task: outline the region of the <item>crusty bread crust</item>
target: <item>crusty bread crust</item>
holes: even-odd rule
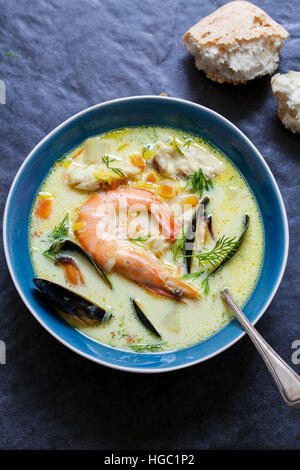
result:
[[[186,32],[183,37],[183,42],[188,42],[191,40],[200,46],[207,45],[228,46],[240,41],[252,41],[260,38],[279,37],[284,41],[289,35],[286,29],[271,18],[268,14],[258,7],[247,1],[234,1],[224,5],[211,14],[201,20]]]
[[[223,79],[219,77],[217,77],[211,74],[207,73],[205,73],[206,77],[212,80],[213,81],[217,82],[221,84],[226,83],[230,83],[234,85],[244,84],[248,82],[246,80],[242,81],[236,81],[228,79]]]
[[[228,79],[223,79],[207,73],[205,73],[206,77],[221,84],[226,83],[230,83],[234,85],[245,84],[247,83],[247,80],[240,81],[236,81]],[[259,75],[255,78],[260,78],[264,75]]]

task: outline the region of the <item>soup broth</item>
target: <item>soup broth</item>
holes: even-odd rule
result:
[[[117,348],[141,352],[167,351],[180,349],[205,340],[229,323],[233,316],[222,300],[219,290],[227,286],[238,304],[243,307],[254,288],[261,269],[264,247],[263,228],[257,203],[245,180],[228,158],[209,143],[195,136],[171,128],[153,127],[138,127],[115,130],[89,139],[67,155],[60,157],[42,184],[33,207],[29,234],[32,260],[36,276],[59,284],[75,291],[106,309],[112,316],[111,320],[97,326],[75,325],[82,333],[100,342]],[[167,206],[178,227],[175,240],[163,240],[160,225],[156,218],[149,229],[150,214],[146,212],[137,212],[130,222],[127,241],[132,250],[143,250],[163,267],[164,271],[177,280],[186,284],[199,293],[199,298],[184,295],[178,299],[160,295],[147,286],[138,284],[141,278],[132,279],[116,269],[114,254],[111,262],[102,267],[111,281],[112,289],[104,282],[88,259],[80,252],[75,255],[76,268],[72,275],[78,276],[78,269],[82,278],[76,278],[74,284],[62,263],[56,263],[44,254],[55,240],[54,228],[59,229],[64,218],[66,229],[56,234],[58,238],[65,236],[77,241],[78,232],[85,230],[78,217],[82,207],[93,195],[134,189],[145,191]],[[238,240],[244,228],[245,214],[249,215],[249,226],[236,253],[213,274],[212,270],[216,267],[208,257],[191,257],[191,272],[187,274],[187,264],[184,242],[196,210],[203,207],[200,222],[203,226],[203,234],[196,228],[196,245],[193,245],[194,255],[206,253],[214,254],[218,243]],[[131,299],[135,299],[145,316],[159,333],[160,337],[155,336],[138,318],[133,308]],[[198,205],[207,196],[210,200],[204,207]],[[110,227],[112,234],[116,228]],[[197,178],[191,179],[196,172]]]

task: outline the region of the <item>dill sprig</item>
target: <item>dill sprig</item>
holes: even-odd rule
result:
[[[155,143],[156,141],[157,143],[158,137],[157,131],[155,127],[152,127],[153,132],[154,136]]]
[[[107,168],[112,170],[115,173],[120,176],[126,177],[126,176],[122,170],[120,169],[122,168],[115,167],[111,167],[110,164],[115,160],[114,158],[110,158],[108,155],[104,155],[102,158],[102,160],[105,164]]]
[[[213,249],[209,251],[206,251],[195,254],[189,255],[182,255],[182,257],[192,257],[197,258],[200,266],[203,266],[203,262],[209,263],[214,267],[218,266],[218,264],[224,260],[227,256],[231,255],[236,246],[237,242],[236,237],[227,237],[223,236],[219,239],[218,239]]]
[[[189,178],[185,186],[185,188],[189,188],[193,193],[199,193],[200,197],[201,197],[205,188],[208,192],[208,190],[213,187],[213,183],[211,179],[205,177],[205,176],[201,168],[199,168],[199,170],[189,177]]]
[[[55,261],[56,257],[59,253],[62,247],[64,240],[68,234],[70,229],[69,222],[69,213],[67,213],[60,224],[54,227],[52,231],[48,235],[48,239],[53,242],[49,248],[43,252],[44,256],[45,256],[52,261]]]
[[[194,140],[190,138],[186,138],[186,139],[183,144],[183,147],[185,147],[189,148],[191,144],[193,141]]]
[[[50,247],[46,250],[43,252],[44,256],[54,262],[58,254],[59,254],[64,243],[64,239],[60,239],[52,243]]]
[[[232,253],[232,250],[235,249],[237,241],[236,237],[227,237],[223,236],[217,240],[215,246],[212,250],[195,254],[196,255],[191,255],[198,259],[199,265],[202,266],[204,262],[208,262],[214,267],[215,267]]]
[[[131,241],[136,242],[134,241],[138,242],[142,242],[147,241],[150,237],[150,235],[147,236],[134,238],[130,238],[127,240]]]
[[[0,53],[6,56],[16,57],[20,57],[19,56],[18,54],[15,54],[11,52],[2,52]]]
[[[208,285],[209,276],[213,275],[222,268],[223,265],[229,261],[235,256],[243,241],[246,233],[248,229],[249,225],[250,218],[248,214],[245,214],[244,221],[244,226],[241,234],[239,238],[233,237],[227,237],[223,236],[216,242],[215,246],[212,250],[195,254],[187,255],[182,255],[182,257],[193,257],[197,258],[200,266],[203,266],[203,262],[206,262],[212,265],[212,269],[207,271],[207,275],[205,279],[201,282],[201,287],[204,288],[204,293],[209,291],[209,283]],[[202,271],[185,275],[184,278],[193,280],[198,278],[202,275],[204,271]]]
[[[206,296],[209,294],[210,290],[209,279],[210,273],[208,270],[205,277],[202,281],[201,284],[201,288],[203,289],[205,297]]]
[[[149,344],[138,344],[130,345],[130,348],[134,350],[136,352],[153,352],[160,351],[165,343],[163,342],[159,343]]]
[[[60,240],[64,238],[68,235],[70,229],[69,222],[69,213],[67,213],[64,217],[61,223],[53,228],[53,229],[48,235],[49,240]]]
[[[178,152],[179,154],[184,155],[183,151],[180,149],[179,145],[176,140],[175,136],[173,136],[172,145],[174,150]]]
[[[230,251],[226,255],[223,260],[219,263],[214,268],[211,273],[212,274],[216,273],[219,269],[235,255],[240,247],[244,239],[246,233],[248,229],[249,225],[250,218],[248,214],[245,214],[244,219],[244,226],[241,234],[238,239],[235,239],[234,245]]]
[[[185,243],[185,236],[184,229],[182,229],[182,233],[181,237],[177,238],[173,244],[171,249],[173,254],[173,260],[175,261],[179,255],[181,253],[184,251]]]
[[[209,271],[202,270],[202,271],[186,274],[183,277],[184,279],[189,280],[195,280],[202,276],[205,272],[206,274],[206,275],[204,279],[202,280],[201,284],[201,288],[204,289],[204,295],[208,295],[210,291],[209,279],[210,273]]]
[[[183,279],[190,280],[195,280],[199,278],[205,271],[203,270],[199,272],[188,273],[184,274]]]
[[[134,243],[139,246],[144,247],[143,243],[148,240],[151,236],[152,235],[148,235],[148,236],[132,238],[129,238],[128,241],[130,241]]]

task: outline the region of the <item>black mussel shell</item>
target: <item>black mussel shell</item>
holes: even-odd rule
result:
[[[209,199],[210,200],[208,196],[206,196],[200,201],[200,205],[201,203],[204,207],[205,206],[209,203]]]
[[[136,301],[137,300],[135,300],[131,298],[130,300],[133,307],[133,309],[136,315],[140,322],[156,336],[160,338],[162,337],[153,325],[148,319],[145,315]]]
[[[210,234],[213,240],[215,239],[215,238],[212,225],[212,215],[210,214],[208,215],[206,215],[206,224]]]
[[[201,203],[197,208],[187,229],[185,239],[184,252],[183,252],[187,270],[187,273],[190,273],[192,261],[193,249],[197,231],[197,226],[199,221],[201,217],[204,217],[204,212],[202,202]]]
[[[32,281],[46,299],[65,314],[65,318],[77,326],[97,326],[108,321],[112,318],[112,315],[99,306],[88,299],[70,289],[48,280],[38,278],[34,278]]]
[[[219,265],[211,271],[210,275],[214,274],[218,271],[229,261],[234,257],[240,247],[242,243],[249,226],[250,218],[249,214],[245,214],[244,221],[244,225],[243,230],[235,245],[234,246],[225,258],[221,261]]]

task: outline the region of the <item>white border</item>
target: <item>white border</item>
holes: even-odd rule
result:
[[[57,131],[73,120],[91,110],[100,108],[107,105],[123,101],[129,101],[133,99],[141,99],[150,98],[159,100],[166,100],[183,103],[199,108],[203,109],[207,112],[212,114],[224,121],[236,130],[246,140],[248,144],[256,153],[260,159],[266,171],[269,175],[274,185],[279,201],[284,218],[284,230],[286,242],[281,270],[276,284],[270,295],[267,304],[253,323],[254,325],[260,319],[270,304],[281,282],[285,269],[287,261],[289,244],[289,237],[288,222],[285,208],[282,197],[275,179],[272,173],[260,152],[256,148],[249,139],[240,129],[218,113],[206,107],[183,99],[150,95],[142,95],[140,96],[131,96],[107,101],[87,108],[71,117],[63,122],[41,140],[28,155],[17,172],[9,192],[5,207],[3,225],[3,236],[4,250],[8,268],[14,284],[22,300],[32,314],[36,319],[50,334],[67,347],[78,354],[94,362],[119,370],[138,373],[158,373],[167,372],[184,368],[203,362],[219,354],[229,348],[244,336],[246,332],[243,332],[235,339],[222,348],[207,356],[193,361],[189,363],[162,369],[137,368],[117,365],[92,357],[72,346],[62,339],[47,326],[31,306],[22,292],[21,288],[16,279],[14,273],[9,256],[6,236],[7,230],[7,215],[11,197],[19,176],[33,154],[48,139]]]

